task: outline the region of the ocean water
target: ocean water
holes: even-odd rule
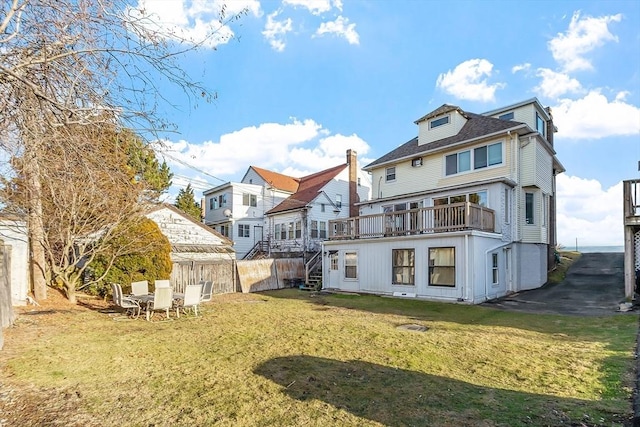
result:
[[[606,252],[619,252],[624,253],[624,246],[580,246],[578,245],[576,250],[582,253]],[[568,246],[562,249],[571,251],[575,251],[576,247]]]

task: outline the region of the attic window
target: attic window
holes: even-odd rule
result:
[[[422,166],[423,162],[422,161],[422,157],[418,157],[420,158],[414,158],[411,163],[412,167],[417,167]]]
[[[430,123],[430,128],[432,129],[449,123],[450,117],[449,115],[433,120]]]
[[[503,114],[498,117],[501,120],[506,120],[504,121],[511,120],[514,118],[514,112],[511,112]]]

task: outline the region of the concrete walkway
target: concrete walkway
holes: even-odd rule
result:
[[[619,311],[620,303],[624,301],[624,253],[583,253],[580,257],[570,268],[564,281],[558,284],[545,286],[538,289],[522,292],[490,302],[482,305],[509,310],[528,312],[590,316],[620,315],[626,313]]]

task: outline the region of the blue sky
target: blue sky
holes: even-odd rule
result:
[[[228,15],[247,7],[247,14],[221,29],[217,21],[220,4],[216,1],[140,0],[138,7],[184,37],[202,38],[209,23],[215,27],[218,35],[197,51],[187,54],[180,62],[194,79],[201,80],[219,96],[212,104],[191,104],[177,88],[167,86],[165,94],[176,106],[164,112],[176,124],[178,133],[167,135],[163,151],[175,175],[172,195],[191,181],[199,198],[203,190],[225,182],[239,180],[251,164],[298,177],[345,162],[345,149],[355,149],[363,166],[417,135],[415,120],[445,103],[459,105],[463,110],[480,113],[535,97],[552,110],[556,126],[555,149],[567,171],[558,177],[558,241],[564,245],[623,245],[621,180],[640,178],[640,1],[425,1],[341,0],[226,1]]]

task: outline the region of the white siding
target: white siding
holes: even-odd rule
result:
[[[459,233],[443,233],[439,236],[427,236],[422,235],[406,237],[347,241],[326,241],[323,248],[324,254],[335,250],[339,255],[339,269],[337,277],[330,277],[329,270],[330,255],[325,255],[323,267],[323,287],[328,288],[386,295],[392,295],[396,292],[410,294],[414,294],[419,298],[447,301],[463,301],[469,303],[475,303],[506,294],[508,282],[505,257],[503,249],[506,245],[499,240],[499,236],[475,232],[463,232]],[[429,286],[429,248],[455,247],[455,287]],[[415,259],[415,268],[414,285],[393,285],[392,280],[392,249],[414,249]],[[358,254],[358,277],[356,281],[344,279],[344,253],[355,250]],[[491,265],[491,253],[499,253],[499,282],[495,286],[492,282]]]
[[[29,272],[28,268],[29,253],[26,223],[21,221],[7,220],[0,220],[0,240],[2,240],[6,248],[11,251],[10,276],[12,305],[25,305],[27,296],[29,289]]]

